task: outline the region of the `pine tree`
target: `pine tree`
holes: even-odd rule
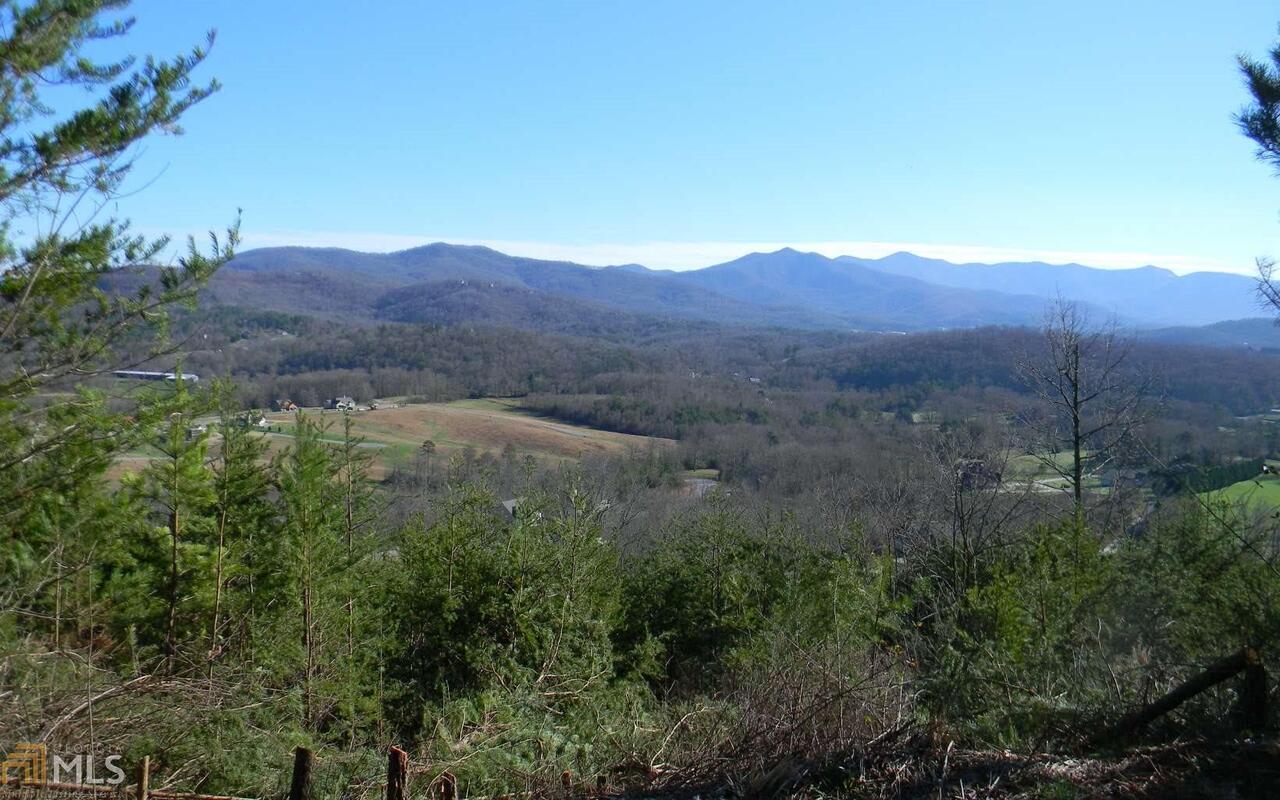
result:
[[[373,495],[369,478],[370,456],[362,450],[364,439],[354,434],[351,413],[343,413],[342,443],[337,455],[343,506],[343,536],[346,552],[346,570],[353,573],[363,554],[362,534],[374,517],[372,510]],[[349,659],[354,656],[356,633],[356,609],[355,584],[348,581],[348,594],[345,607],[347,619],[346,648]]]
[[[251,636],[255,611],[254,572],[259,557],[254,544],[260,544],[273,514],[268,499],[270,484],[265,465],[266,441],[250,429],[252,415],[236,412],[232,386],[220,384],[215,390],[219,399],[219,444],[212,465],[213,473],[215,544],[216,548],[214,598],[209,629],[209,653],[210,667],[226,646],[229,633],[223,629],[224,620],[237,611],[247,635]]]
[[[163,334],[165,308],[194,297],[194,292],[230,254],[237,237],[235,229],[206,256],[192,246],[176,266],[149,269],[135,293],[100,288],[106,278],[160,262],[169,242],[131,235],[126,221],[110,218],[77,227],[77,219],[92,219],[118,196],[133,164],[129,149],[154,132],[176,131],[181,114],[216,90],[216,83],[191,86],[191,74],[206,56],[204,47],[170,61],[148,60],[136,69],[132,59],[98,65],[81,53],[87,45],[127,34],[133,20],[103,21],[99,17],[126,4],[117,1],[43,0],[27,4],[3,3],[0,34],[0,112],[0,347],[7,355],[0,369],[0,523],[17,530],[44,490],[61,490],[102,472],[114,453],[127,444],[121,417],[107,412],[101,394],[81,389],[38,408],[30,402],[41,392],[56,388],[70,389],[117,366],[121,342],[145,328]],[[42,93],[52,85],[74,85],[90,91],[94,103],[60,118]]]
[[[1236,120],[1242,132],[1256,144],[1256,158],[1272,165],[1280,175],[1280,44],[1269,52],[1266,60],[1256,60],[1243,55],[1238,57],[1238,62],[1253,102],[1237,115]],[[1275,310],[1280,311],[1280,277],[1275,260],[1269,257],[1258,257],[1257,262],[1259,296]]]
[[[368,692],[376,665],[371,658],[373,631],[381,628],[376,617],[378,611],[374,589],[378,582],[364,579],[373,576],[369,558],[375,545],[371,533],[379,511],[379,505],[369,473],[373,458],[364,446],[364,439],[354,434],[352,414],[343,414],[342,440],[335,453],[338,481],[342,504],[342,538],[345,551],[341,584],[345,590],[345,650],[336,674],[338,679],[333,689],[344,719],[348,744],[354,744],[358,725],[372,723],[371,717],[378,713],[377,704],[360,702]]]
[[[91,575],[105,575],[119,551],[110,542],[119,540],[99,523],[108,516],[103,477],[117,455],[138,443],[165,410],[165,397],[149,392],[134,398],[134,409],[112,408],[94,378],[166,349],[166,312],[173,304],[191,301],[200,285],[230,256],[239,236],[234,227],[205,254],[191,244],[173,266],[155,266],[167,259],[168,239],[149,240],[131,233],[127,221],[114,215],[140,143],[155,133],[176,133],[182,114],[217,90],[217,83],[193,84],[193,74],[205,58],[207,44],[170,60],[128,58],[102,63],[89,57],[88,48],[129,34],[133,19],[112,17],[128,4],[119,0],[0,1],[0,201],[0,473],[0,539],[12,569],[0,569],[0,612],[19,612],[27,625],[40,626],[44,613],[34,613],[52,594],[54,639],[61,639],[68,574],[74,573],[88,595],[94,594]],[[84,107],[67,107],[67,86],[83,90]]]
[[[207,462],[208,431],[206,426],[195,424],[196,413],[202,408],[187,391],[185,382],[178,380],[169,417],[151,444],[159,453],[134,484],[135,492],[160,515],[164,535],[163,578],[159,591],[164,603],[162,651],[166,673],[176,672],[180,647],[191,634],[188,629],[199,624],[213,576],[210,570],[211,544],[214,522],[212,515],[214,501],[213,474]]]
[[[284,547],[280,566],[295,604],[297,636],[303,724],[314,727],[320,720],[323,710],[319,693],[323,664],[329,655],[335,618],[336,598],[345,597],[344,587],[338,584],[345,573],[345,558],[341,541],[343,504],[334,479],[338,471],[336,460],[323,439],[321,427],[300,411],[296,417],[293,446],[275,463],[279,484]]]

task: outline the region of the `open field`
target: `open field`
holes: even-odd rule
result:
[[[1063,473],[1070,473],[1073,455],[1070,451],[1061,451],[1051,454],[1021,454],[1009,456],[1005,470],[1005,478],[1015,484],[1031,484],[1040,491],[1060,491],[1070,486],[1070,481],[1063,477]],[[1098,476],[1086,473],[1083,484],[1086,489],[1097,490],[1101,487]],[[1086,450],[1085,457],[1090,454]]]
[[[1055,469],[1070,472],[1073,456],[1071,451],[1064,450],[1051,454],[1022,454],[1010,456],[1006,470],[1012,477],[1027,478],[1055,477],[1059,475]],[[1091,454],[1086,450],[1083,454],[1086,458]]]
[[[379,452],[377,460],[387,465],[413,458],[425,441],[433,441],[437,457],[469,447],[480,453],[499,454],[509,446],[520,456],[530,455],[544,460],[576,460],[593,455],[622,452],[630,448],[671,445],[672,440],[618,433],[576,426],[542,418],[519,409],[514,400],[504,399],[479,399],[442,403],[401,405],[354,413],[354,432]],[[267,434],[275,439],[287,439],[295,418],[292,411],[266,414],[269,423],[282,429],[284,434]],[[329,423],[329,438],[339,441],[341,420],[340,412],[308,409],[307,413]]]
[[[446,458],[469,447],[478,453],[500,454],[509,446],[519,458],[529,455],[544,461],[575,461],[597,454],[621,453],[629,449],[674,445],[673,440],[604,431],[545,419],[521,410],[512,399],[481,399],[429,404],[394,404],[375,410],[353,412],[353,431],[374,454],[373,476],[380,479],[396,464],[413,460],[426,440],[435,443],[435,458]],[[272,430],[261,434],[268,439],[270,456],[284,450],[293,440],[295,412],[275,412],[264,414]],[[341,442],[341,412],[310,408],[303,411],[326,427],[325,439],[334,443]],[[132,452],[121,458],[112,470],[113,477],[142,468],[149,461],[148,453]]]
[[[1218,491],[1206,493],[1205,497],[1224,499],[1241,504],[1251,511],[1259,511],[1280,509],[1280,475],[1259,475],[1258,477],[1239,482]]]

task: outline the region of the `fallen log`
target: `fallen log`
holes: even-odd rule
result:
[[[1246,695],[1253,695],[1245,701],[1252,706],[1249,710],[1249,719],[1259,719],[1257,685],[1261,668],[1259,657],[1255,649],[1246,647],[1239,651],[1212,663],[1202,671],[1152,703],[1123,716],[1120,720],[1091,738],[1090,744],[1100,745],[1117,741],[1138,731],[1163,715],[1171,711],[1190,699],[1246,670],[1250,670],[1250,690],[1246,690]],[[1265,688],[1260,701],[1265,704]]]

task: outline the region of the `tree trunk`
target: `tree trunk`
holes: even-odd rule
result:
[[[311,800],[312,794],[312,782],[313,754],[308,748],[298,747],[295,752],[295,758],[288,800]]]
[[[136,792],[136,800],[148,800],[149,794],[149,785],[150,769],[149,756],[144,756],[141,764],[139,768],[138,781]]]
[[[215,593],[210,634],[210,647],[208,656],[210,680],[212,679],[213,667],[213,662],[217,654],[218,640],[218,634],[223,586],[223,567],[225,544],[225,534],[227,519],[227,498],[224,496],[218,524],[218,547],[215,571]]]
[[[309,568],[309,563],[304,569],[302,597],[304,661],[303,698],[304,725],[311,726],[313,706],[312,690],[315,664],[311,590]]]
[[[1237,712],[1237,725],[1241,730],[1254,731],[1263,731],[1268,725],[1268,699],[1266,671],[1256,650],[1250,646],[1244,650],[1245,663],[1243,683],[1239,697]]]
[[[164,647],[166,671],[171,674],[174,670],[174,663],[176,655],[176,614],[179,578],[178,552],[180,517],[177,506],[176,465],[171,512],[169,516],[169,529],[171,542],[170,563],[170,571],[167,589],[167,603]]]
[[[1078,523],[1083,521],[1083,468],[1081,435],[1080,368],[1080,353],[1078,343],[1072,343],[1069,361],[1071,374],[1069,378],[1072,389],[1072,405],[1071,410],[1073,458],[1073,492],[1074,512]]]
[[[408,756],[406,752],[398,747],[393,746],[389,749],[386,784],[386,800],[406,800],[407,796]]]

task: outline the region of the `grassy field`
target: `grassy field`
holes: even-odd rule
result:
[[[1050,466],[1049,461],[1059,469],[1070,472],[1073,456],[1070,451],[1061,451],[1050,455],[1022,454],[1013,456],[1009,458],[1007,470],[1012,476],[1025,478],[1043,476],[1056,475],[1055,470]],[[1087,452],[1083,455],[1088,456]]]
[[[447,459],[453,454],[469,447],[478,453],[501,454],[509,445],[520,458],[529,454],[543,462],[576,461],[592,455],[624,452],[628,449],[673,445],[673,440],[632,435],[581,427],[542,418],[521,410],[512,399],[481,399],[429,404],[401,404],[353,414],[354,434],[364,439],[364,446],[374,453],[373,477],[382,478],[395,464],[413,460],[426,440],[435,443],[435,458]],[[265,414],[272,431],[263,434],[268,440],[271,455],[282,451],[292,442],[295,417],[292,411]],[[341,412],[306,409],[306,413],[326,427],[325,440],[341,442]],[[150,454],[135,451],[120,458],[112,471],[115,476],[144,467]]]
[[[586,428],[541,418],[519,409],[514,401],[503,399],[480,399],[432,404],[414,404],[357,413],[353,416],[355,433],[379,451],[377,460],[385,466],[413,458],[425,441],[430,440],[435,444],[437,456],[445,456],[468,447],[480,452],[499,454],[509,446],[520,456],[531,455],[542,460],[578,460],[589,455],[616,453],[657,443],[664,446],[672,441]],[[323,412],[321,420],[331,420],[330,435],[336,439],[342,422],[338,412]],[[266,415],[271,425],[292,426],[293,416],[290,412]]]
[[[1259,475],[1258,477],[1239,482],[1218,491],[1206,493],[1205,497],[1224,499],[1241,504],[1250,510],[1258,511],[1280,509],[1280,475]]]
[[[1015,482],[1031,482],[1044,489],[1061,489],[1070,486],[1070,482],[1062,476],[1063,472],[1070,473],[1072,465],[1073,455],[1070,451],[1061,451],[1050,455],[1022,454],[1011,456],[1006,465],[1005,479]],[[1099,482],[1096,476],[1086,474],[1083,485],[1086,489],[1098,490]],[[1082,455],[1089,456],[1087,451]]]

